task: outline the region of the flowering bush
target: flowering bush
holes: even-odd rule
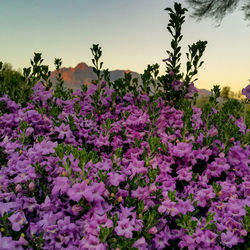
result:
[[[165,78],[160,78],[165,84],[154,93],[148,87],[157,82],[151,73],[157,71],[157,66],[149,66],[145,72],[143,85],[135,89],[136,81],[128,74],[115,84],[120,84],[126,89],[126,93],[108,81],[108,71],[101,71],[101,65],[97,63],[101,55],[98,45],[91,50],[94,56],[95,71],[98,77],[96,82],[73,93],[64,91],[61,84],[54,93],[39,81],[33,88],[33,92],[27,105],[23,107],[13,101],[6,95],[0,98],[1,107],[0,126],[0,249],[164,249],[170,248],[206,249],[245,248],[249,247],[250,183],[249,166],[250,160],[249,131],[241,117],[242,104],[230,100],[219,110],[216,99],[219,95],[219,88],[215,87],[209,103],[202,110],[193,106],[191,97],[194,92],[194,85],[178,79],[168,82],[169,77],[178,75],[176,68],[172,67]],[[165,96],[168,92],[178,101],[178,106]],[[176,11],[182,11],[180,5],[175,4]]]

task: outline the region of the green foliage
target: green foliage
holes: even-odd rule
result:
[[[194,76],[198,73],[198,68],[199,68],[203,65],[204,61],[199,62],[205,50],[207,43],[207,41],[199,41],[187,47],[189,47],[189,53],[186,53],[188,61],[187,60],[186,67],[187,71],[184,82],[185,84],[189,84]],[[198,79],[196,79],[192,81],[196,81]]]
[[[159,65],[157,64],[152,64],[154,65],[149,65],[148,64],[147,69],[145,69],[143,74],[141,74],[142,84],[141,88],[143,92],[148,94],[149,96],[151,92],[152,93],[155,94],[153,93],[160,91],[160,86],[157,80],[157,77],[159,73]]]
[[[66,89],[64,86],[64,81],[61,74],[60,69],[62,65],[62,59],[58,58],[55,58],[54,63],[56,67],[56,71],[57,75],[56,79],[57,81],[55,85],[54,96],[57,98],[61,98],[63,100],[67,100],[72,98],[73,89]]]
[[[177,224],[177,225],[186,230],[188,234],[192,235],[195,231],[197,227],[198,221],[195,221],[190,218],[192,217],[190,212],[187,212],[189,213],[182,215],[184,214],[180,213],[180,218],[176,220]]]
[[[10,98],[18,103],[22,103],[28,101],[28,99],[25,95],[24,93],[26,86],[26,82],[23,76],[19,71],[13,70],[10,64],[0,62],[0,96],[2,96],[6,93]]]
[[[221,93],[221,97],[226,98],[224,99],[229,99],[230,89],[230,87],[228,86],[224,87],[223,86]]]
[[[93,63],[95,67],[93,67],[93,70],[96,75],[97,75],[98,79],[99,80],[92,82],[98,84],[100,81],[103,75],[102,75],[101,71],[103,64],[103,62],[98,63],[100,62],[99,61],[102,55],[102,51],[100,46],[99,48],[99,44],[93,44],[92,48],[91,49],[92,54],[94,58],[92,59],[92,63]]]
[[[175,3],[174,10],[168,8],[164,9],[169,12],[170,19],[167,28],[170,33],[172,37],[171,46],[172,51],[168,50],[167,49],[168,59],[164,60],[166,63],[167,70],[166,71],[167,74],[158,78],[164,90],[163,96],[165,100],[166,100],[178,107],[183,99],[189,91],[189,87],[191,82],[197,80],[192,78],[198,73],[198,68],[202,66],[203,62],[200,60],[205,50],[207,43],[206,41],[199,41],[188,47],[190,52],[186,54],[188,60],[186,64],[187,72],[184,78],[184,73],[180,73],[181,62],[180,64],[181,56],[181,48],[180,43],[183,37],[181,33],[183,23],[185,22],[185,13],[187,10],[186,8],[182,8],[181,4]],[[174,90],[172,84],[179,81],[182,81],[182,86],[178,90]]]

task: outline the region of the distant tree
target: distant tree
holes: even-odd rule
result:
[[[241,9],[244,13],[244,15],[245,19],[250,21],[250,0],[243,0],[245,1],[239,0],[186,0],[186,1],[193,10],[192,16],[198,20],[200,20],[203,18],[210,18],[215,19],[216,22],[220,23],[225,16],[229,13],[235,11],[239,4],[239,2],[243,2],[241,5]]]
[[[25,85],[26,84],[21,72],[12,69],[12,68],[11,64],[7,63],[4,63],[0,62],[0,96],[2,96],[5,94],[9,95],[13,100],[18,101],[21,99],[23,89]]]
[[[230,91],[230,87],[228,86],[226,86],[222,88],[221,93],[221,97],[223,97],[225,99],[229,99]]]
[[[201,95],[203,96],[199,96],[196,102],[196,105],[194,105],[200,108],[203,108],[205,104],[208,104],[209,102],[209,96],[205,95]]]

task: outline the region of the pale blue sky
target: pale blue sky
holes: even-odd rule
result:
[[[11,63],[15,69],[29,66],[30,60],[35,52],[41,52],[44,59],[44,63],[50,66],[50,70],[54,69],[54,58],[62,58],[64,67],[75,66],[80,62],[85,62],[90,65],[92,56],[90,49],[93,43],[97,43],[102,47],[104,68],[115,69],[128,69],[142,73],[148,64],[157,63],[161,65],[161,73],[165,73],[165,65],[161,60],[166,57],[166,49],[170,49],[170,36],[166,29],[168,22],[168,15],[164,8],[173,6],[174,1],[166,0],[44,0],[0,0],[1,45],[0,49],[1,61]],[[239,90],[246,86],[250,77],[250,27],[244,19],[242,11],[236,11],[224,19],[220,27],[216,28],[213,21],[208,19],[198,22],[190,18],[188,13],[183,29],[183,66],[185,66],[187,45],[200,40],[207,40],[208,44],[203,58],[205,62],[198,75],[197,87],[211,89],[214,84],[224,86],[229,85],[233,91]],[[184,0],[178,1],[186,6]]]

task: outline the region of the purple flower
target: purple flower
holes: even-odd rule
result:
[[[227,206],[227,209],[229,214],[234,217],[241,217],[246,215],[246,212],[242,205],[242,202],[239,200],[233,200],[229,201],[229,202]]]
[[[223,171],[229,170],[230,166],[227,162],[226,158],[222,157],[218,157],[220,158],[215,158],[215,162],[214,160],[211,164],[208,164],[206,172],[207,175],[210,176],[219,177]]]
[[[207,203],[208,200],[215,198],[216,194],[213,191],[213,189],[210,185],[209,188],[205,189],[201,189],[197,191],[195,195],[196,195],[195,201],[196,200],[198,200],[198,205],[202,207],[205,207]]]
[[[107,246],[106,246],[100,242],[99,238],[98,237],[91,234],[89,234],[80,241],[80,249],[84,249],[85,250],[85,249],[102,250],[106,250],[107,248]]]
[[[117,224],[118,224],[115,228],[115,233],[116,231],[117,235],[132,239],[133,234],[132,231],[134,231],[134,227],[131,225],[131,221],[127,218],[126,218],[122,220],[119,220]]]
[[[196,248],[195,238],[192,237],[192,236],[185,234],[187,235],[185,235],[180,239],[182,239],[178,244],[178,246],[182,249],[186,247],[188,247],[188,249],[193,250],[197,249]]]
[[[207,134],[208,137],[213,137],[217,135],[218,133],[218,132],[217,128],[214,127],[210,129]]]
[[[160,213],[164,213],[172,215],[170,216],[174,216],[178,214],[179,214],[179,210],[177,209],[176,202],[173,202],[169,200],[169,198],[166,199],[168,200],[163,201],[161,205],[159,206],[158,211]]]
[[[191,205],[191,200],[187,199],[186,201],[180,200],[178,202],[176,206],[179,212],[183,214],[186,214],[188,212],[193,212],[194,210],[194,208],[192,204]]]
[[[84,192],[83,191],[83,195],[87,201],[92,202],[94,201],[95,202],[99,203],[105,200],[104,199],[102,196],[104,193],[106,189],[105,190],[105,186],[103,182],[98,183],[94,182],[91,186],[87,186]]]
[[[232,232],[230,231],[225,232],[227,233],[222,233],[221,236],[221,240],[222,244],[226,245],[228,247],[232,248],[232,246],[236,245],[236,243],[237,245],[240,239]]]
[[[144,187],[140,187],[140,185],[136,190],[132,190],[131,195],[131,197],[136,198],[138,198],[140,200],[145,200],[149,195],[149,191],[148,186]]]
[[[239,118],[239,119],[235,121],[235,125],[238,126],[240,132],[244,134],[245,134],[246,126],[246,125],[242,117]]]
[[[25,133],[25,137],[27,137],[31,135],[34,131],[35,130],[31,127],[27,128],[27,129]]]
[[[3,216],[5,212],[8,213],[12,210],[16,209],[18,206],[16,202],[8,202],[6,203],[0,202],[0,213],[1,217]]]
[[[191,82],[188,88],[188,93],[184,96],[189,99],[190,97],[191,99],[194,94],[195,93],[199,92],[198,91],[196,87],[195,87],[193,82]]]
[[[67,193],[67,192],[70,187],[70,182],[68,178],[66,177],[57,177],[54,181],[54,186],[52,190],[52,195],[57,195],[59,192],[61,196],[63,194],[66,193]]]
[[[0,244],[1,250],[5,250],[16,249],[17,242],[15,241],[10,237],[2,237],[1,232],[0,233]]]
[[[69,125],[65,125],[63,122],[60,126],[61,127],[57,127],[54,129],[56,130],[54,131],[59,133],[58,138],[60,139],[64,139],[64,137],[69,138],[73,136],[72,132]]]
[[[58,143],[56,142],[53,143],[53,142],[45,140],[44,139],[41,143],[35,144],[34,143],[33,152],[36,153],[41,153],[42,155],[46,155],[52,153],[56,152],[55,151],[54,148],[57,147]]]
[[[121,220],[127,218],[130,216],[131,216],[136,212],[131,212],[136,208],[134,207],[129,207],[131,208],[125,207],[124,208],[121,204],[120,206],[121,212],[120,211],[119,218]]]
[[[8,218],[9,220],[12,224],[12,229],[15,231],[20,231],[23,226],[23,225],[28,223],[26,218],[25,217],[23,213],[19,212],[18,212],[16,213],[15,213]]]
[[[109,176],[109,181],[111,185],[115,186],[119,186],[120,182],[125,181],[125,179],[126,179],[124,175],[121,175],[115,172],[111,172],[107,175]]]
[[[140,250],[147,250],[148,248],[147,249],[147,244],[144,237],[142,235],[142,237],[135,241],[133,245],[134,248],[138,248]]]
[[[169,74],[170,76],[174,76],[175,73],[172,71],[170,71]]]
[[[242,95],[245,95],[249,100],[250,98],[250,83],[246,88],[242,89]]]
[[[162,59],[162,62],[167,62],[165,61],[171,62],[171,57],[164,59]]]
[[[177,177],[178,180],[184,180],[188,182],[191,181],[192,177],[192,172],[188,170],[190,170],[190,168],[181,168],[181,169],[177,171],[178,176]]]
[[[168,227],[169,226],[166,226],[164,231],[159,232],[161,233],[156,234],[154,240],[153,238],[154,249],[158,249],[161,250],[166,248],[166,246],[170,246],[168,241],[172,238],[170,238],[171,236],[170,231]]]
[[[183,142],[178,142],[176,146],[173,146],[172,151],[173,156],[180,157],[180,158],[185,156],[191,153],[192,149],[192,144],[187,143]]]
[[[110,144],[109,139],[109,135],[105,136],[102,135],[102,132],[99,137],[94,141],[96,147],[101,148],[99,147],[105,146],[109,146]]]
[[[180,81],[178,80],[173,82],[171,83],[173,84],[171,84],[175,91],[178,91],[183,85],[184,84]]]
[[[79,202],[80,200],[84,195],[88,187],[87,183],[86,182],[86,181],[81,182],[83,183],[77,183],[72,186],[72,188],[70,188],[67,192],[68,195],[71,200],[75,200],[73,201]]]

